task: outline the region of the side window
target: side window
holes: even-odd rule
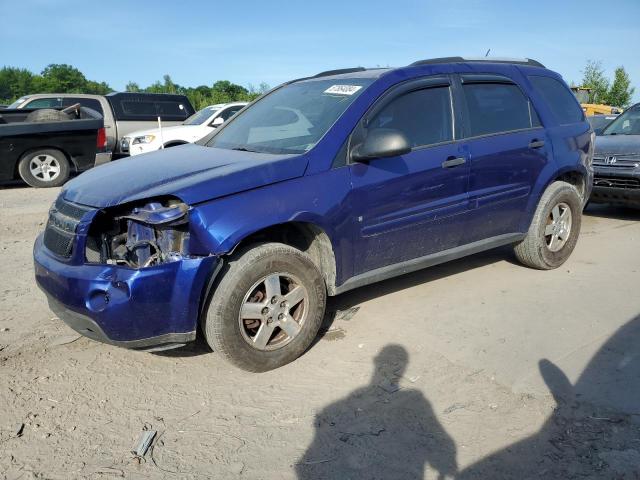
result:
[[[573,94],[563,83],[552,77],[540,76],[529,76],[529,79],[535,88],[543,97],[555,117],[560,124],[565,124],[578,123],[584,121],[584,114],[577,100]]]
[[[79,103],[84,107],[86,107],[96,111],[102,115],[104,114],[102,107],[99,101],[95,99],[85,98],[70,97],[66,97],[62,99],[62,106],[67,107]]]
[[[31,101],[25,105],[26,106],[22,108],[56,108],[62,106],[62,102],[60,98],[40,98]]]
[[[468,111],[469,137],[526,129],[540,124],[539,120],[529,101],[522,92],[519,87],[513,84],[491,83],[470,83],[462,85]]]
[[[374,116],[367,125],[367,130],[378,128],[384,128],[395,129],[403,133],[409,140],[411,146],[416,147],[434,144],[453,140],[453,134],[450,87],[434,87],[414,91],[404,94],[394,99]]]
[[[219,115],[225,122],[239,111],[244,106],[235,106],[229,108],[225,110]]]

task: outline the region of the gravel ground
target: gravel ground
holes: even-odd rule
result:
[[[230,367],[202,342],[162,354],[137,353],[79,338],[48,310],[44,296],[34,284],[31,255],[33,240],[44,225],[47,210],[58,189],[40,190],[14,186],[0,189],[0,479],[155,478],[347,479],[397,478],[640,479],[640,322],[639,269],[640,212],[604,207],[589,208],[584,219],[582,236],[570,261],[557,271],[539,272],[518,266],[507,248],[496,250],[365,288],[332,299],[321,337],[303,357],[283,368],[263,374],[249,374]],[[158,430],[152,447],[143,459],[130,453],[143,429]]]

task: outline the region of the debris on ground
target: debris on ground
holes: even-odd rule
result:
[[[136,457],[144,457],[150,446],[157,432],[158,431],[152,430],[143,430],[140,435],[137,442],[136,447],[132,452]]]

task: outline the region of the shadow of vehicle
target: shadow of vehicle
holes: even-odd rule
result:
[[[512,248],[508,246],[494,249],[421,270],[355,289],[337,296],[328,298],[327,309],[324,320],[318,335],[310,348],[323,338],[326,333],[330,331],[333,323],[337,319],[353,316],[353,309],[359,304],[375,298],[380,297],[426,283],[502,261],[519,264],[515,259]]]
[[[640,209],[631,207],[610,205],[611,204],[596,204],[590,203],[584,211],[584,215],[592,217],[605,218],[609,218],[621,220],[636,221],[640,221]]]
[[[454,475],[457,469],[455,445],[438,421],[429,403],[420,391],[412,389],[400,389],[396,383],[407,367],[409,356],[403,347],[396,345],[388,345],[381,350],[375,359],[375,367],[370,383],[324,409],[316,416],[315,423],[316,433],[313,442],[295,468],[299,479],[423,479],[426,464],[439,473],[439,478]]]

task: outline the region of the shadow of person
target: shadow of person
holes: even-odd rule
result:
[[[557,405],[552,414],[537,433],[521,441],[515,443],[471,465],[459,473],[458,479],[566,479],[570,478],[609,479],[640,479],[640,454],[637,443],[640,429],[635,418],[640,412],[640,315],[622,326],[598,351],[573,385],[562,370],[546,359],[539,361],[539,370]]]
[[[296,465],[296,472],[299,479],[424,479],[427,465],[438,473],[437,478],[442,479],[455,475],[457,469],[455,444],[438,421],[429,403],[418,390],[400,388],[397,383],[405,372],[408,362],[408,352],[400,345],[388,345],[382,349],[375,358],[374,371],[370,383],[322,410],[315,418],[315,436],[310,446]]]

